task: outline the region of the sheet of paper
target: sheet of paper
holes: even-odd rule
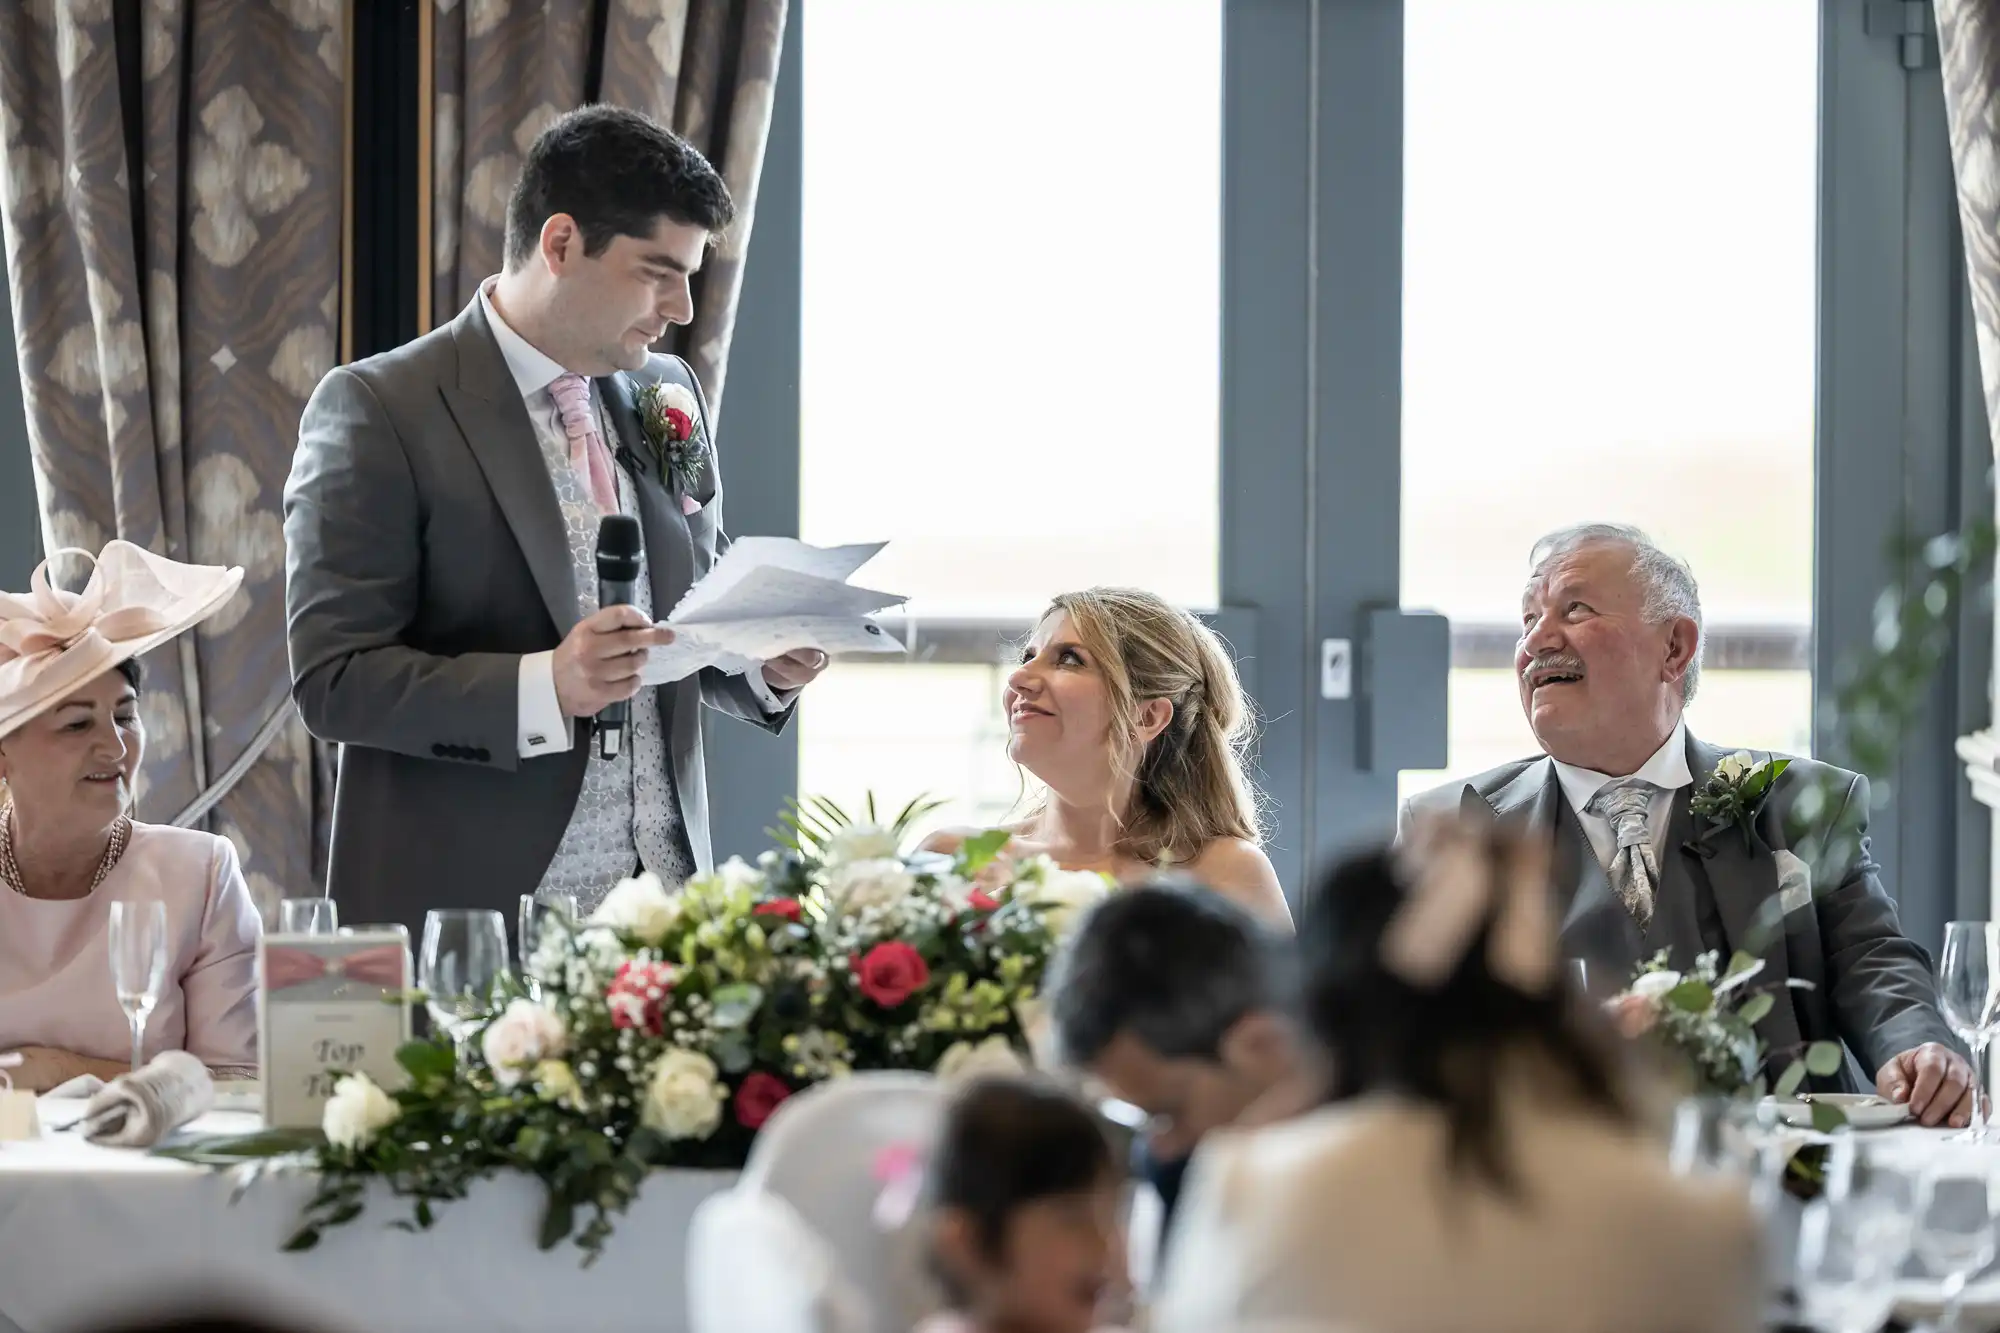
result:
[[[829,653],[899,653],[906,648],[868,616],[907,600],[899,595],[854,586],[846,581],[885,545],[880,542],[819,549],[791,538],[751,537],[737,540],[702,580],[690,589],[663,623],[676,632],[674,644],[651,650],[641,679],[652,685],[669,683],[710,667],[736,675],[793,649],[812,648]]]

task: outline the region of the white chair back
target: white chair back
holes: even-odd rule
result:
[[[694,1333],[850,1333],[849,1326],[828,1319],[860,1318],[867,1333],[905,1333],[943,1305],[925,1263],[923,1220],[919,1215],[888,1231],[876,1220],[877,1204],[885,1189],[876,1166],[885,1149],[927,1160],[941,1130],[948,1096],[942,1084],[925,1074],[862,1073],[813,1087],[786,1101],[763,1127],[736,1188],[704,1205],[693,1221],[689,1243],[690,1305]],[[817,1258],[798,1277],[805,1291],[752,1290],[773,1283],[770,1247],[750,1240],[792,1229],[815,1240]]]

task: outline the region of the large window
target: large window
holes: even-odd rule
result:
[[[1798,0],[1406,0],[1402,604],[1445,611],[1454,622],[1449,775],[1465,775],[1534,751],[1510,667],[1530,544],[1551,528],[1594,519],[1636,523],[1693,565],[1702,589],[1710,657],[1689,726],[1718,742],[1810,751],[1818,3]],[[1421,790],[1446,774],[1408,772],[1403,790]]]
[[[836,0],[812,5],[804,20],[804,186],[801,527],[808,542],[891,541],[857,581],[911,595],[912,661],[835,666],[815,688],[800,718],[800,789],[850,801],[869,789],[888,802],[928,792],[961,800],[953,818],[997,818],[1019,795],[998,704],[1009,644],[1053,593],[1099,583],[1139,584],[1188,607],[1213,607],[1217,593],[1221,0]]]

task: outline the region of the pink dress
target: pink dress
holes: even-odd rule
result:
[[[167,936],[166,985],[143,1035],[146,1059],[166,1050],[186,1049],[220,1076],[255,1077],[257,1070],[256,951],[261,925],[232,844],[220,836],[165,826],[135,824],[125,854],[97,889],[81,900],[41,900],[0,888],[0,1052],[35,1044],[122,1063],[130,1057],[130,1028],[115,995],[109,962],[108,925],[111,902],[159,900],[165,905]]]

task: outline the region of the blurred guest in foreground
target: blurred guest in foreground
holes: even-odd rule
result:
[[[1059,1089],[1024,1080],[989,1078],[970,1082],[955,1096],[927,1172],[925,1188],[931,1222],[931,1260],[952,1312],[926,1320],[917,1333],[1091,1333],[1106,1313],[1126,1303],[1119,1209],[1122,1175],[1104,1127],[1089,1109]]]
[[[44,562],[26,595],[0,594],[0,955],[0,1051],[20,1050],[25,1062],[12,1073],[15,1086],[42,1091],[84,1074],[110,1079],[130,1068],[131,1030],[112,981],[108,936],[113,902],[164,903],[166,926],[160,987],[145,1030],[144,1056],[185,1048],[219,1076],[254,1076],[256,1064],[256,945],[261,925],[230,841],[207,833],[135,822],[130,813],[145,738],[138,712],[139,654],[161,645],[220,608],[240,587],[242,570],[181,564],[115,540],[104,549],[81,596],[53,588]]]
[[[1091,1074],[1111,1093],[1147,1115],[1141,1170],[1155,1185],[1171,1219],[1183,1162],[1206,1133],[1248,1117],[1261,1123],[1290,1113],[1315,1100],[1291,1016],[1295,970],[1290,938],[1202,885],[1161,881],[1116,893],[1088,911],[1056,960],[1046,990],[1056,1040],[1064,1061]]]
[[[1058,596],[1044,613],[1002,695],[1009,724],[1009,757],[1045,786],[1043,798],[1011,831],[1010,856],[1046,854],[1068,870],[1097,870],[1122,882],[1144,879],[1167,867],[1195,877],[1264,919],[1289,926],[1289,911],[1273,867],[1261,847],[1257,801],[1243,761],[1253,725],[1250,710],[1225,644],[1193,615],[1141,590],[1103,587]],[[954,852],[969,830],[934,834],[925,849]]]
[[[1323,1321],[1382,1333],[1476,1327],[1484,1333],[1749,1333],[1760,1326],[1759,1230],[1746,1192],[1738,1183],[1675,1178],[1660,1146],[1640,1132],[1631,1091],[1559,983],[1545,844],[1453,824],[1418,828],[1402,862],[1374,852],[1340,863],[1317,889],[1301,931],[1306,1017],[1332,1072],[1327,1104],[1281,1125],[1212,1135],[1195,1160],[1170,1249],[1154,1333],[1201,1333],[1261,1321]]]

